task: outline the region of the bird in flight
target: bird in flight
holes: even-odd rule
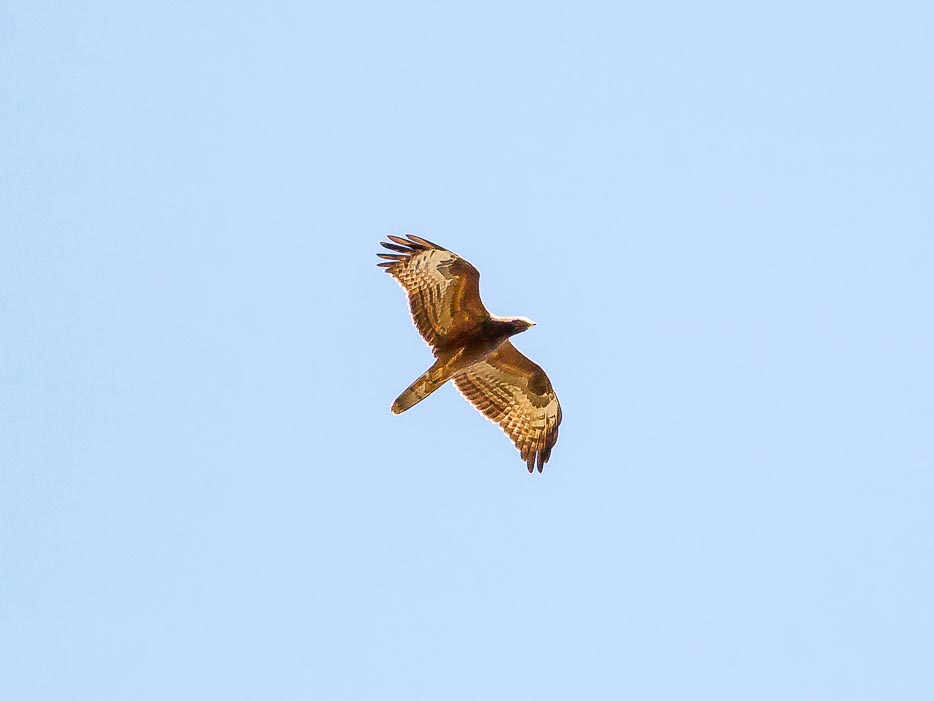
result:
[[[479,271],[465,259],[421,237],[407,233],[407,238],[389,235],[390,242],[379,242],[393,253],[376,254],[386,262],[378,263],[406,290],[414,324],[437,358],[434,364],[399,396],[392,405],[392,413],[402,413],[428,396],[451,378],[462,395],[478,410],[502,428],[518,449],[530,473],[536,468],[541,472],[557,440],[562,415],[559,403],[550,381],[543,369],[516,349],[508,338],[536,325],[525,317],[500,317],[490,314],[482,303],[479,292]]]

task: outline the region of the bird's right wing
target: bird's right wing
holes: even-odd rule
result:
[[[485,359],[455,374],[452,378],[458,390],[483,414],[502,428],[519,450],[531,473],[535,467],[541,472],[558,438],[558,429],[562,419],[561,408],[550,381],[543,369],[521,353],[508,340]]]
[[[387,261],[378,264],[394,277],[407,292],[413,321],[422,336],[435,352],[449,340],[490,318],[479,296],[479,272],[469,262],[436,244],[408,233],[406,238],[389,235],[390,243],[381,241],[381,245],[395,253],[377,255]]]

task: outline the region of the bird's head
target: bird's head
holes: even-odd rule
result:
[[[525,331],[536,325],[536,322],[524,317],[514,317],[507,319],[513,334],[517,334]]]

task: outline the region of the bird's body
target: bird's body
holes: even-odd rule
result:
[[[509,337],[526,329],[517,324],[516,320],[491,316],[469,332],[463,334],[438,349],[438,360],[401,395],[397,398],[392,407],[393,413],[400,413],[410,408],[437,389],[455,374],[483,360],[500,347]]]
[[[391,407],[394,414],[406,411],[451,379],[460,392],[483,414],[500,425],[515,443],[531,472],[536,466],[541,471],[557,438],[561,409],[547,376],[542,369],[515,349],[508,338],[529,328],[535,323],[522,317],[496,317],[485,310],[479,295],[479,273],[470,263],[451,252],[422,238],[409,234],[407,239],[389,235],[392,243],[380,242],[395,254],[378,254],[390,262],[379,263],[408,291],[411,312],[416,326],[436,356],[436,362],[397,398]]]

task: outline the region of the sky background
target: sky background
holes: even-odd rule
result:
[[[934,11],[927,2],[511,3],[152,3],[4,2],[0,24],[0,698],[13,700],[104,699],[931,699],[934,694]],[[483,299],[492,313],[529,316],[539,323],[515,344],[548,371],[565,410],[560,439],[543,474],[530,475],[507,438],[448,386],[400,417],[389,404],[432,360],[408,318],[403,292],[375,265],[379,239],[408,231],[438,241],[480,268]]]

